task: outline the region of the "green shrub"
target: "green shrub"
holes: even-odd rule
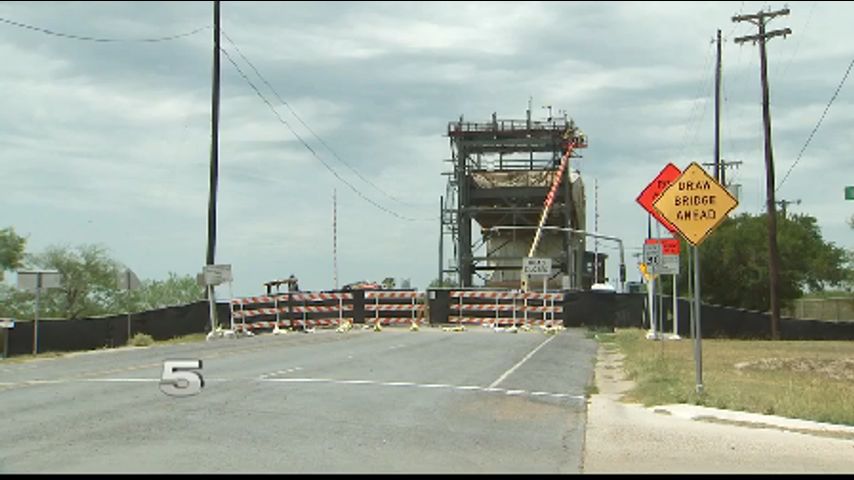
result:
[[[154,344],[154,339],[150,335],[141,333],[137,333],[128,343],[133,346],[148,346]]]

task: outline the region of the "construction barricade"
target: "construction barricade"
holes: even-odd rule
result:
[[[293,328],[308,328],[338,326],[346,321],[353,322],[354,294],[349,292],[295,292],[268,296],[237,298],[231,300],[231,313],[233,329],[237,331],[249,331],[262,329]]]
[[[448,317],[447,322],[453,324],[471,324],[491,326],[552,325],[563,324],[563,304],[564,294],[560,292],[485,291],[481,290],[451,290],[449,294]]]
[[[418,292],[414,290],[399,291],[369,290],[365,292],[364,308],[365,312],[365,322],[383,326],[396,325],[424,325],[425,297],[424,292]]]

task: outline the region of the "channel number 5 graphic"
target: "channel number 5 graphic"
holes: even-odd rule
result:
[[[202,360],[198,359],[196,360],[168,360],[164,361],[162,374],[159,386],[162,392],[168,395],[181,397],[195,395],[201,392],[204,385],[204,380],[200,372],[202,368]]]

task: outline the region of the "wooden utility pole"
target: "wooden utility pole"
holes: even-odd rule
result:
[[[214,48],[212,82],[212,109],[210,165],[209,184],[208,229],[208,237],[206,259],[206,265],[215,265],[216,225],[216,209],[218,174],[218,146],[220,86],[220,0],[214,0]],[[218,323],[215,296],[215,287],[207,284],[206,295],[209,303],[211,320],[211,334],[215,330]]]
[[[783,199],[775,202],[781,206],[782,219],[786,219],[787,217],[787,206],[791,204],[799,205],[802,201],[800,199],[794,200],[795,201]]]
[[[333,277],[334,289],[337,290],[338,288],[338,274],[337,251],[337,193],[336,189],[333,189]]]
[[[720,101],[721,79],[721,30],[717,29],[717,56],[715,80],[715,117],[714,140],[714,177],[716,181],[723,183],[723,171],[720,167]]]
[[[209,197],[208,214],[208,235],[206,265],[215,265],[216,224],[216,207],[218,172],[218,138],[219,116],[220,82],[220,4],[219,0],[214,0],[214,48],[212,82],[212,137],[210,157]]]
[[[792,30],[788,28],[766,32],[766,23],[775,17],[789,14],[789,8],[781,10],[765,12],[761,11],[756,14],[735,16],[731,19],[735,22],[748,21],[758,26],[759,34],[735,38],[735,43],[743,43],[748,41],[759,42],[762,92],[765,155],[766,171],[766,195],[768,230],[770,290],[771,324],[771,338],[777,341],[780,337],[779,327],[780,323],[779,280],[780,261],[777,240],[777,234],[774,169],[771,136],[771,124],[769,104],[769,92],[767,74],[767,66],[766,43],[768,39],[778,36],[790,35]]]

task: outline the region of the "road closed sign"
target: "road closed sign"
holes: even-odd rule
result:
[[[699,164],[692,162],[688,168],[662,192],[652,206],[668,221],[673,225],[686,240],[694,246],[699,245],[726,217],[738,204],[737,200],[721,185],[704,170]]]
[[[545,275],[550,275],[552,266],[551,263],[551,258],[524,258],[523,267],[523,273],[528,276]]]
[[[640,194],[636,200],[639,204],[667,229],[671,232],[675,232],[676,228],[660,215],[653,207],[654,202],[661,194],[674,180],[680,176],[681,172],[674,164],[668,163],[662,171],[658,175]]]

